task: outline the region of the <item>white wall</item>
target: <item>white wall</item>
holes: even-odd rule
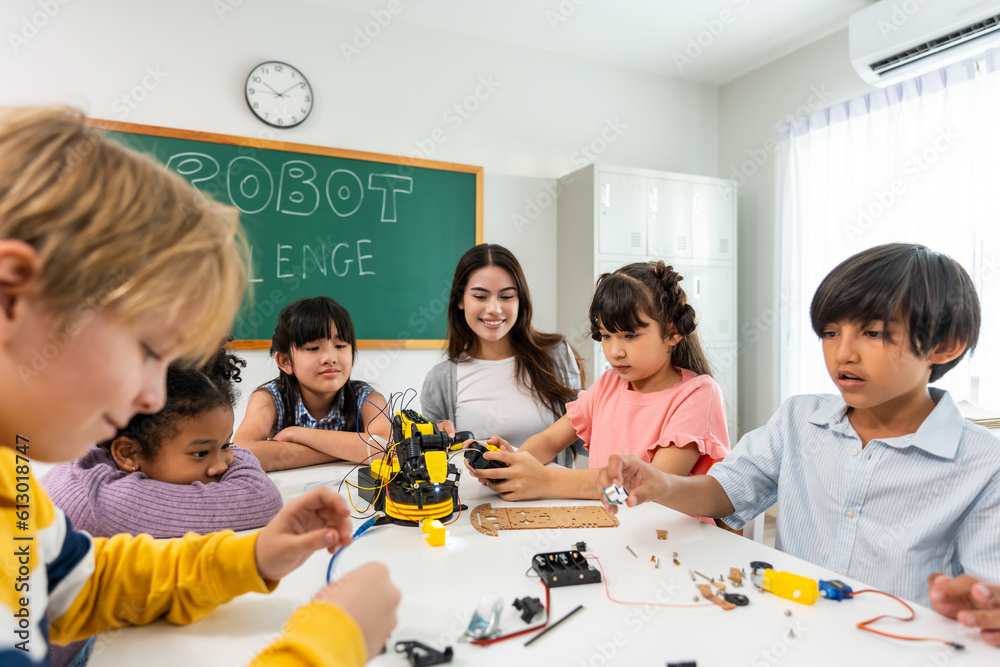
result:
[[[295,0],[89,0],[46,0],[51,16],[45,15],[38,0],[5,0],[0,15],[4,44],[0,46],[0,105],[64,102],[83,106],[92,116],[136,123],[267,138],[400,155],[422,150],[421,157],[485,166],[485,240],[507,245],[523,262],[535,302],[536,326],[547,330],[555,327],[555,206],[545,204],[545,183],[596,158],[616,164],[710,175],[717,173],[717,88],[456,35],[405,23],[406,0],[398,2],[402,11],[349,63],[342,50],[373,17]],[[317,99],[312,118],[297,128],[270,132],[247,110],[243,90],[246,76],[254,65],[275,58],[299,67],[309,79]],[[440,354],[432,351],[361,351],[355,377],[372,381],[385,392],[420,386],[425,372]],[[459,124],[445,122],[444,113],[472,95],[483,80],[492,81],[493,93],[481,86],[477,108]],[[247,387],[271,378],[276,373],[264,353],[248,353]],[[621,134],[608,144],[599,137],[608,124],[618,122]],[[428,140],[435,127],[445,130],[446,140],[437,144]],[[372,4],[373,10],[390,6],[387,0]],[[588,145],[595,150],[590,158],[580,150]],[[513,224],[515,214],[531,224]]]
[[[778,240],[775,217],[775,170],[773,128],[778,122],[868,93],[873,89],[861,80],[850,65],[846,28],[719,88],[719,176],[736,179],[739,185],[738,203],[740,352],[739,357],[739,401],[740,431],[745,432],[764,424],[778,406],[777,357],[777,318],[787,306],[787,298],[781,294],[777,269],[776,244]]]

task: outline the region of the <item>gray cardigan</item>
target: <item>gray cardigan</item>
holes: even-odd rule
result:
[[[457,390],[457,363],[446,359],[432,367],[425,378],[420,399],[423,417],[435,423],[445,420],[456,421]],[[568,343],[565,341],[553,347],[550,353],[560,378],[577,393],[582,390],[580,374],[575,357]],[[572,448],[567,448],[557,455],[555,462],[566,467],[573,467]]]

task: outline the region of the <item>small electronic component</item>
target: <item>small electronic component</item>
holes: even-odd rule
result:
[[[774,571],[769,564],[759,561],[753,561],[751,565],[751,581],[759,588],[782,598],[808,605],[812,605],[820,595],[817,581],[800,575],[782,571]]]
[[[431,520],[424,518],[419,523],[420,528],[425,538],[431,546],[441,546],[445,544],[446,540],[446,531],[443,524],[437,519]]]
[[[446,647],[442,653],[429,646],[418,641],[398,641],[395,645],[395,649],[397,653],[406,653],[408,661],[412,667],[429,667],[429,666],[449,663],[452,661],[453,653],[452,647]]]
[[[578,541],[580,542],[575,543],[574,548],[578,551],[582,552],[586,552],[587,550],[587,546],[586,542],[582,541]]]
[[[730,570],[729,578],[736,587],[742,587],[742,574],[739,568],[732,567]]]
[[[840,601],[853,598],[853,590],[840,580],[819,580],[818,585],[819,591],[825,598]]]
[[[499,621],[503,607],[501,597],[496,594],[489,594],[481,598],[466,630],[464,636],[469,639],[476,640],[488,639],[497,635],[499,631]]]
[[[625,503],[628,498],[628,494],[624,487],[613,484],[601,490],[605,498],[610,505],[620,505]]]
[[[658,540],[666,540],[668,537],[668,531],[664,529],[657,529],[656,531]]]
[[[659,562],[658,558],[654,555],[652,556],[651,557],[651,563],[653,563],[655,568],[659,568]]]
[[[728,611],[736,608],[736,605],[721,598],[713,591],[711,585],[707,584],[699,584],[697,587],[702,596],[707,600]]]
[[[530,623],[535,616],[543,610],[544,606],[537,597],[526,597],[514,600],[513,606],[521,612],[521,619],[526,623]]]
[[[737,593],[726,593],[722,596],[724,600],[733,604],[737,606],[745,606],[749,605],[749,599],[747,596]]]
[[[536,554],[532,559],[532,567],[549,588],[582,584],[597,583],[602,581],[600,572],[591,566],[583,555],[576,551],[545,553]]]

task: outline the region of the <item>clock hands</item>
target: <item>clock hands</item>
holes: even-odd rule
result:
[[[269,85],[265,82],[260,82],[266,87],[277,97],[284,97],[284,93],[279,93],[276,91]]]
[[[279,96],[284,97],[287,92],[301,85],[301,82],[294,84],[290,87],[286,89],[279,94]]]

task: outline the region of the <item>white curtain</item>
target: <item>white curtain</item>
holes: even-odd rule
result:
[[[780,323],[780,388],[782,400],[798,393],[832,393],[836,390],[825,369],[819,340],[810,327],[808,309],[819,282],[840,261],[868,247],[893,241],[916,242],[951,256],[967,268],[979,291],[983,320],[977,351],[935,384],[950,391],[956,401],[971,400],[982,407],[1000,410],[1000,145],[1000,49],[975,62],[963,63],[778,126],[777,196],[776,211],[780,242],[780,285],[790,304]]]

